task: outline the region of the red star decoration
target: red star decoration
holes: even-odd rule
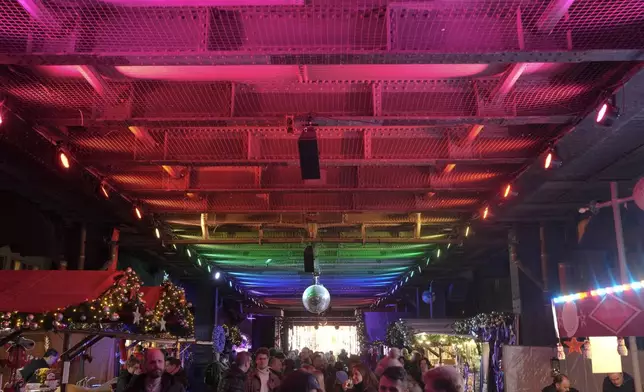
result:
[[[577,338],[573,338],[567,341],[564,341],[564,344],[569,348],[568,353],[570,354],[576,352],[580,354],[582,354],[581,350],[583,346],[584,342],[577,340]]]

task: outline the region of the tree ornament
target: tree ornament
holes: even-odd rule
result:
[[[565,360],[566,358],[563,346],[562,347],[561,343],[557,343],[557,359],[561,361],[561,360]]]
[[[188,308],[192,308],[193,306],[194,305],[190,302],[188,302],[187,305]]]
[[[149,310],[145,312],[145,316],[147,317],[151,317],[153,314],[154,313],[150,310]]]
[[[27,316],[27,320],[32,321],[34,319],[34,315],[32,314],[30,314]]]
[[[34,322],[32,322],[29,324],[29,328],[32,330],[37,330],[39,326],[38,323]]]
[[[166,321],[163,319],[162,319],[159,321],[160,331],[166,331]]]
[[[313,285],[309,286],[304,292],[302,296],[302,300],[303,304],[307,311],[311,313],[320,314],[327,310],[330,305],[331,299],[329,291],[323,286],[318,282],[318,278],[315,276],[315,281]]]
[[[133,324],[137,325],[140,323],[141,319],[141,313],[139,312],[139,308],[137,307],[133,313]]]
[[[127,267],[126,269],[126,273],[130,274],[132,273],[132,269],[131,267]]]
[[[584,358],[588,359],[592,359],[592,357],[591,344],[589,340],[585,340],[583,348],[584,348],[583,352],[584,354]]]
[[[110,311],[110,307],[108,306],[104,306],[103,308],[103,312],[105,313],[109,313]]]
[[[62,321],[64,317],[65,316],[61,313],[57,313],[56,316],[56,320],[58,321]]]
[[[10,322],[8,321],[3,321],[2,323],[2,327],[5,328],[5,329],[10,327]]]
[[[12,313],[11,312],[7,312],[4,314],[4,318],[6,319],[10,319],[12,315]]]
[[[82,321],[86,321],[87,318],[84,314],[80,316],[80,320]]]
[[[118,313],[111,313],[109,317],[111,321],[118,321],[120,317]]]
[[[617,351],[620,356],[628,356],[628,350],[625,344],[625,340],[623,337],[619,337],[621,338],[618,338],[618,344]]]

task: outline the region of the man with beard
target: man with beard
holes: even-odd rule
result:
[[[164,372],[165,368],[165,360],[164,355],[160,349],[149,349],[145,352],[143,366],[144,373],[139,376],[134,380],[130,384],[125,392],[185,392],[183,385],[175,381],[173,376]]]

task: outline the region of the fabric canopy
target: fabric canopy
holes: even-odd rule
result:
[[[155,308],[157,303],[160,299],[162,287],[160,286],[150,286],[146,287],[141,287],[141,292],[144,294],[142,299],[146,301],[145,306],[151,310]]]
[[[558,330],[561,337],[615,336],[644,336],[644,290],[629,290],[624,292],[601,295],[588,296],[582,299],[554,304]]]
[[[97,298],[115,282],[115,278],[123,273],[111,271],[78,271],[74,270],[62,271],[25,270],[15,271],[0,271],[0,312],[15,311],[30,313],[42,313],[56,310]]]

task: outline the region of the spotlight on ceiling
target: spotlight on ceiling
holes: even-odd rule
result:
[[[199,258],[197,258],[197,262],[198,266],[200,266],[201,268],[202,264],[201,259]]]
[[[513,189],[511,184],[507,184],[503,189],[503,198],[507,199],[518,195],[519,194],[515,191]]]
[[[218,270],[214,275],[215,280],[219,280],[221,278],[221,274]]]
[[[211,267],[212,266],[208,265],[207,266],[208,273],[211,273]]]
[[[59,164],[65,169],[69,169],[71,167],[70,158],[69,154],[63,149],[61,147],[58,151],[57,156]]]
[[[481,215],[483,220],[487,219],[489,215],[489,208],[490,207],[486,206],[483,211],[482,215]]]
[[[158,227],[154,227],[156,228],[154,229],[156,238],[159,239],[161,238],[161,233],[159,228]]]
[[[441,253],[441,249],[439,247],[436,252],[436,258],[440,258]]]
[[[619,109],[615,106],[609,102],[605,102],[599,107],[596,118],[596,122],[601,125],[607,127],[612,126],[615,122],[619,116]]]
[[[102,182],[99,188],[101,194],[104,198],[109,199],[110,196],[109,191],[108,185],[104,182]]]
[[[189,248],[186,248],[186,252],[188,257],[191,257],[192,256],[191,252]]]
[[[558,168],[562,166],[563,162],[559,157],[555,149],[553,148],[546,153],[543,166],[545,170],[549,170]]]
[[[470,230],[470,226],[467,226],[465,230],[464,236],[467,238],[469,236]]]
[[[134,209],[134,213],[137,218],[137,219],[141,220],[143,216],[141,208],[137,206],[135,206]]]

